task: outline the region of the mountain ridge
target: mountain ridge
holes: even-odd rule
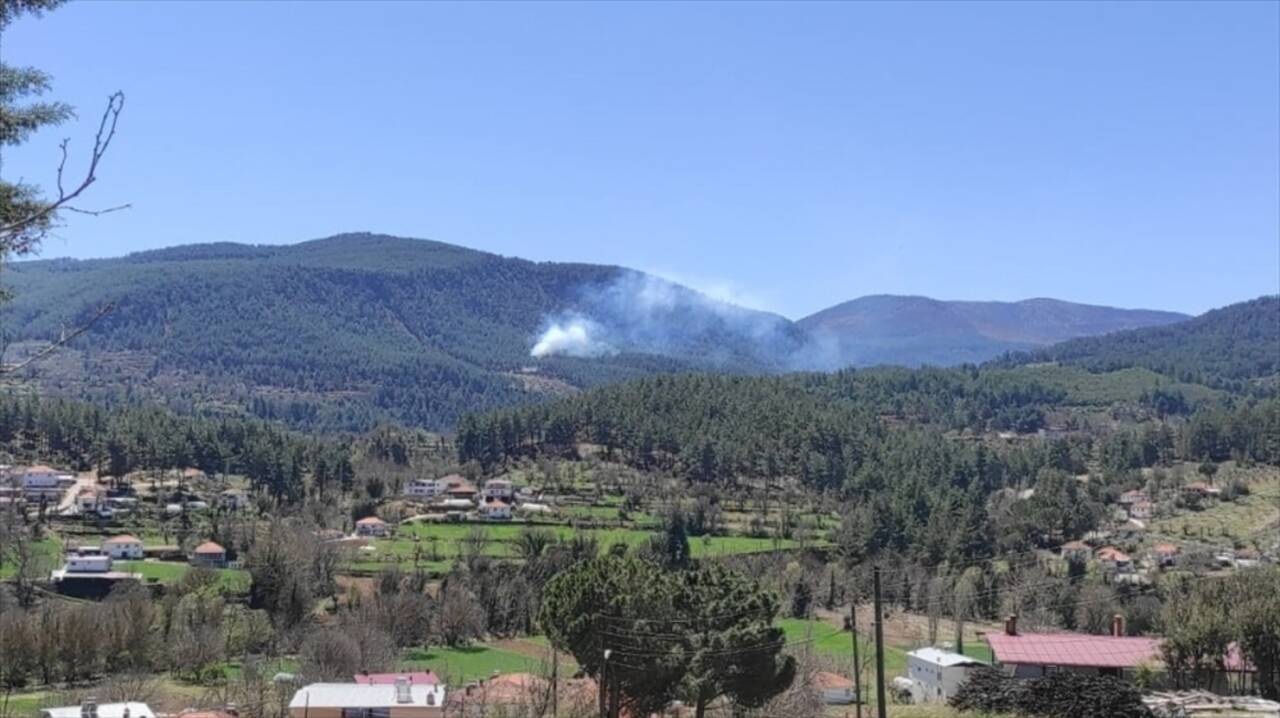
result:
[[[885,331],[850,345],[846,337],[815,332],[800,321],[717,301],[689,288],[620,266],[529,261],[440,242],[367,233],[347,233],[289,245],[257,245],[228,242],[176,246],[105,259],[42,259],[12,263],[5,278],[15,296],[3,309],[5,329],[16,351],[29,351],[71,327],[83,325],[103,304],[114,303],[114,309],[31,379],[50,392],[109,402],[160,401],[186,411],[243,411],[309,428],[364,428],[383,420],[447,429],[462,413],[541,400],[547,395],[663,372],[708,371],[759,373],[881,364],[952,364],[987,361],[1006,352],[1036,346],[988,336],[982,312],[920,297],[912,306],[929,308],[916,328],[894,320],[903,314],[867,319]],[[1025,319],[1113,310],[1040,299],[1026,301]],[[544,356],[529,356],[554,327],[560,332]]]

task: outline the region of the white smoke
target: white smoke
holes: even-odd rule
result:
[[[532,357],[542,357],[552,355],[564,355],[576,357],[593,358],[616,352],[608,343],[598,338],[601,333],[600,327],[594,322],[579,316],[569,316],[556,320],[550,321],[548,326],[540,336],[530,352]]]

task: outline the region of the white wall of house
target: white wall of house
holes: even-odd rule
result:
[[[949,661],[932,660],[927,656],[922,656],[912,652],[907,655],[907,677],[911,679],[918,688],[918,692],[913,691],[913,699],[926,702],[937,702],[946,701],[956,693],[968,677],[969,673],[980,665],[976,661],[967,665],[946,665]]]
[[[127,543],[117,542],[115,543],[104,543],[103,547],[103,551],[113,559],[122,560],[141,560],[144,556],[144,551],[142,543],[138,542],[129,542]]]

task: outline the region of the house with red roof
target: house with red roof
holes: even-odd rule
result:
[[[1134,569],[1133,561],[1130,556],[1114,546],[1107,546],[1098,550],[1096,556],[1097,560],[1102,564],[1104,569],[1116,573],[1131,573]]]
[[[1005,631],[985,634],[985,638],[992,651],[994,663],[1016,677],[1024,678],[1037,677],[1056,671],[1065,670],[1103,675],[1121,676],[1136,670],[1141,666],[1162,666],[1159,638],[1124,636],[1124,617],[1117,616],[1113,622],[1112,635],[1094,635],[1078,633],[1023,633],[1018,630],[1017,617],[1010,617],[1006,622]]]
[[[195,548],[189,562],[194,566],[213,568],[225,568],[227,563],[226,549],[213,541],[206,541]]]
[[[1136,489],[1124,492],[1119,497],[1118,501],[1121,505],[1128,506],[1140,502],[1145,502],[1150,501],[1148,494],[1144,491]]]
[[[141,560],[144,556],[144,546],[141,540],[131,535],[117,535],[102,542],[101,552],[117,560]]]
[[[489,520],[502,521],[509,521],[512,517],[512,505],[506,501],[498,498],[480,505],[479,511],[480,515]]]
[[[1082,541],[1071,541],[1060,546],[1060,552],[1063,559],[1069,561],[1086,561],[1092,553],[1092,548],[1086,543]]]
[[[1159,567],[1171,567],[1176,565],[1181,555],[1181,550],[1177,545],[1165,542],[1154,544],[1150,552],[1150,559],[1153,564]]]
[[[375,516],[370,516],[358,520],[355,525],[357,536],[377,538],[389,536],[390,531],[390,527],[385,521]]]

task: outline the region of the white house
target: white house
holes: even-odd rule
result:
[[[356,533],[358,536],[371,537],[384,537],[389,535],[389,525],[384,521],[377,517],[372,516],[360,519],[356,523]]]
[[[48,466],[42,465],[34,465],[22,470],[20,475],[23,486],[26,490],[60,488],[59,472]]]
[[[1128,514],[1131,519],[1151,519],[1154,514],[1154,504],[1149,501],[1137,501],[1128,505]]]
[[[909,690],[914,702],[943,702],[949,700],[966,680],[973,669],[985,666],[984,662],[956,653],[932,647],[925,647],[907,653],[907,677],[911,684]]]
[[[106,540],[102,545],[102,552],[114,559],[121,560],[141,560],[144,556],[143,541],[131,535],[119,535]]]
[[[74,553],[68,554],[63,569],[63,573],[106,573],[111,571],[113,564],[112,556],[101,553],[95,548],[81,548]]]
[[[103,500],[100,494],[96,489],[87,489],[80,492],[76,497],[76,505],[81,513],[89,513],[95,511]]]
[[[492,479],[485,483],[483,490],[483,496],[485,501],[501,500],[509,502],[515,497],[515,489],[511,481],[503,479]]]
[[[432,479],[423,479],[419,478],[410,482],[404,487],[403,494],[406,498],[427,502],[433,499],[437,496],[443,493],[445,487],[441,481]]]
[[[510,520],[512,517],[512,509],[511,504],[499,499],[483,504],[479,509],[479,513],[488,520]]]

